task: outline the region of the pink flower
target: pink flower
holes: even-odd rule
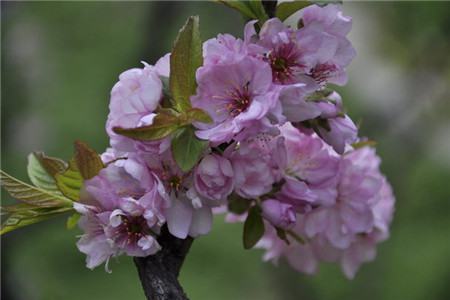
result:
[[[261,202],[262,213],[263,217],[276,227],[282,228],[284,229],[288,229],[294,226],[296,221],[296,216],[295,211],[292,205],[284,203],[274,199],[268,199]]]
[[[289,123],[280,127],[281,133],[284,138],[284,143],[278,152],[278,156],[282,156],[278,160],[284,177],[292,181],[292,185],[296,181],[303,185],[306,183],[308,187],[319,186],[323,187],[328,186],[334,186],[335,182],[335,178],[338,170],[338,158],[326,146],[321,139],[314,135],[307,135],[302,133]]]
[[[164,210],[164,214],[169,232],[176,237],[183,239],[189,235],[193,237],[206,234],[210,231],[212,224],[212,212],[211,205],[213,201],[208,201],[198,195],[193,186],[193,174],[184,172],[180,169],[174,160],[171,151],[168,150],[157,156],[150,153],[138,153],[142,163],[154,172],[161,180],[169,196],[169,202],[168,207]]]
[[[134,68],[126,71],[119,75],[119,80],[112,89],[111,94],[111,98],[109,107],[110,111],[107,122],[106,127],[107,132],[110,137],[110,145],[117,150],[127,152],[132,151],[136,151],[136,147],[143,149],[150,147],[157,148],[153,151],[159,151],[159,142],[146,142],[134,141],[128,138],[118,135],[112,131],[114,127],[131,128],[151,124],[154,115],[153,113],[158,106],[162,98],[162,83],[159,76],[165,76],[168,69],[168,54],[158,61],[155,67],[144,63],[144,68]]]
[[[269,65],[260,63],[258,60],[248,57],[230,64],[206,66],[200,68],[197,72],[197,81],[198,83],[197,94],[191,98],[192,105],[204,110],[213,118],[213,125],[198,124],[196,125],[199,129],[196,133],[199,138],[208,140],[214,143],[230,142],[234,136],[248,126],[253,126],[252,124],[261,120],[269,114],[270,110],[274,108],[277,104],[277,91],[272,88],[271,82],[272,80]]]
[[[331,145],[336,152],[340,154],[344,153],[346,145],[356,142],[358,130],[352,120],[346,115],[342,116],[339,116],[332,118],[327,119],[328,128],[318,127],[318,133],[321,137],[327,144]]]
[[[247,56],[255,56],[263,54],[264,49],[256,44],[251,42],[256,34],[254,27],[254,23],[258,22],[254,20],[247,23],[244,30],[244,41],[229,34],[220,34],[215,38],[210,39],[204,42],[203,47],[204,65],[227,64],[238,61]]]
[[[227,196],[231,194],[234,186],[234,173],[230,161],[226,158],[213,153],[204,157],[196,168],[194,175],[194,184],[196,191],[214,205],[218,205],[222,203],[226,200]]]
[[[315,5],[311,5],[302,10],[302,20],[303,28],[299,29],[299,34],[317,30],[333,38],[333,43],[335,47],[333,52],[317,52],[317,56],[311,56],[309,76],[315,79],[317,83],[328,82],[343,85],[347,82],[347,75],[345,69],[355,57],[356,53],[351,44],[346,37],[351,29],[352,23],[351,17],[343,16],[340,5],[329,5],[322,7]],[[311,65],[312,61],[315,65]]]
[[[318,234],[323,234],[333,246],[342,249],[348,248],[358,234],[370,233],[374,225],[373,203],[382,186],[382,178],[378,168],[379,159],[375,155],[372,149],[366,147],[348,154],[343,157],[341,164],[341,172],[338,187],[338,195],[335,204],[330,206],[319,207],[306,215],[305,231],[310,238]]]
[[[75,203],[74,208],[82,215],[79,224],[84,233],[77,244],[79,250],[87,255],[87,267],[93,268],[106,261],[112,256],[117,256],[123,253],[132,256],[145,256],[153,254],[160,249],[156,236],[165,220],[163,210],[167,204],[165,192],[158,178],[135,161],[128,159],[123,165],[110,164],[95,177],[85,182],[85,190],[80,203]]]
[[[253,198],[258,197],[271,191],[273,183],[275,182],[275,173],[268,158],[270,158],[255,147],[249,144],[243,143],[236,150],[234,143],[226,150],[226,154],[229,158],[232,164],[234,172],[235,189],[236,193],[245,198]]]

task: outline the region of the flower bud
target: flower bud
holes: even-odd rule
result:
[[[277,200],[270,199],[262,202],[261,206],[262,208],[262,213],[263,217],[276,227],[287,229],[291,228],[295,225],[296,221],[296,215],[293,206],[289,204],[283,203]]]

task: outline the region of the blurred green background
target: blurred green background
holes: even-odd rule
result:
[[[450,17],[450,3],[403,2],[363,3],[352,2],[344,4],[344,11],[354,17],[353,29],[350,38],[359,54],[349,69],[350,77],[349,84],[340,90],[352,119],[361,122],[361,135],[366,135],[378,142],[378,152],[383,159],[382,168],[393,185],[397,199],[396,212],[390,240],[380,245],[377,260],[363,266],[353,281],[346,280],[336,265],[323,265],[318,275],[313,277],[297,273],[283,263],[278,267],[261,262],[261,250],[243,251],[241,244],[241,224],[224,224],[220,217],[216,218],[212,234],[196,240],[182,270],[181,281],[191,299],[414,299],[450,299]],[[170,50],[173,40],[188,15],[200,14],[202,38],[206,39],[224,31],[242,37],[243,23],[238,13],[218,4],[201,2],[2,2],[1,71],[2,169],[25,180],[26,155],[36,149],[67,159],[72,154],[72,143],[76,138],[86,141],[100,152],[108,146],[104,129],[110,90],[121,71],[140,65],[141,59],[151,63]],[[111,262],[112,274],[106,273],[102,267],[90,272],[84,265],[84,256],[74,247],[79,230],[65,231],[65,218],[59,218],[2,236],[2,300],[25,299],[145,299],[131,258],[123,257]],[[11,201],[2,190],[2,202]]]

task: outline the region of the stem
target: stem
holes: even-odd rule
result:
[[[183,240],[175,237],[170,234],[166,226],[164,226],[161,231],[158,241],[162,248],[160,251],[153,255],[145,257],[135,257],[134,259],[145,294],[148,300],[188,300],[178,280],[178,275],[185,258],[191,246],[193,239],[189,237]]]

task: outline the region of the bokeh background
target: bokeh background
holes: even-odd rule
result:
[[[390,2],[370,3],[352,2],[344,4],[344,11],[354,17],[353,29],[350,38],[359,54],[349,68],[350,78],[348,86],[339,88],[351,117],[360,123],[361,133],[377,141],[378,152],[383,159],[382,168],[394,187],[397,203],[391,238],[380,245],[377,260],[363,266],[353,281],[346,280],[336,265],[323,265],[318,275],[311,277],[297,273],[283,263],[278,267],[261,262],[261,250],[243,251],[241,244],[241,224],[224,224],[220,217],[216,218],[212,233],[196,240],[181,272],[181,281],[191,299],[393,299],[450,299],[450,17],[450,2]],[[26,155],[36,149],[67,159],[71,156],[73,140],[80,139],[87,142],[99,151],[106,149],[108,142],[104,130],[110,90],[123,70],[139,66],[142,59],[152,64],[170,49],[178,30],[189,15],[200,14],[202,38],[206,39],[224,31],[242,37],[243,22],[238,13],[218,4],[206,2],[1,2],[1,98],[2,168],[16,177],[25,179]],[[2,300],[101,299],[145,299],[131,258],[123,257],[111,262],[112,274],[106,273],[101,266],[92,272],[84,267],[84,256],[74,247],[79,230],[66,231],[65,218],[61,217],[2,236]],[[2,190],[2,202],[11,201]]]

